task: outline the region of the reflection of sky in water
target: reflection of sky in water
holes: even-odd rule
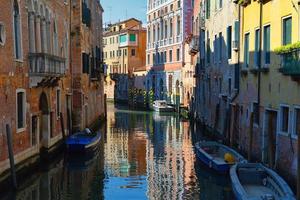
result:
[[[107,199],[111,200],[123,199],[127,200],[136,199],[171,199],[232,200],[230,186],[228,177],[218,175],[202,166],[196,159],[193,150],[193,138],[198,138],[199,134],[192,134],[189,128],[189,123],[180,121],[176,116],[159,116],[158,114],[142,112],[135,112],[123,110],[114,111],[113,107],[109,103],[108,108],[107,133],[103,135],[97,156],[71,159],[69,158],[64,160],[63,156],[45,170],[32,175],[32,177],[25,179],[28,181],[21,186],[16,198],[7,195],[2,198],[0,193],[0,200],[16,199],[20,200],[27,199],[75,200],[89,199],[96,200]]]

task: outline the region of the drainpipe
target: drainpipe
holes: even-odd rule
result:
[[[230,103],[231,107],[230,107],[228,112],[230,117],[229,118],[228,123],[229,139],[229,143],[231,147],[233,142],[232,139],[232,133],[230,129],[234,127],[231,127],[231,121],[235,119],[231,119],[232,113],[232,104],[236,99],[239,95],[240,89],[240,85],[239,87],[234,89],[236,89],[236,91],[233,97],[230,99]],[[241,73],[240,66],[240,34],[238,34],[238,42],[239,40],[238,48],[238,52],[237,65],[239,71],[239,75]],[[238,4],[238,13],[239,29],[240,32],[241,28],[241,20],[242,22],[241,15],[241,6],[242,5]],[[235,79],[237,78],[235,75]],[[239,81],[240,83],[240,80]]]
[[[258,118],[258,122],[260,121],[259,108],[260,108],[261,100],[261,80],[262,58],[262,37],[263,21],[263,5],[262,0],[260,0],[260,31],[259,30],[260,34],[259,49],[259,56],[258,73],[258,92],[257,97],[258,111],[258,115],[256,117]]]

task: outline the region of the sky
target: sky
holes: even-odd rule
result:
[[[110,22],[115,23],[121,20],[121,21],[132,17],[136,18],[140,20],[145,24],[146,20],[146,12],[147,0],[100,0],[102,6],[104,10],[104,23],[108,23]]]

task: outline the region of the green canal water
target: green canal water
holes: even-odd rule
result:
[[[85,156],[70,156],[66,154],[59,156],[49,165],[44,166],[29,177],[20,185],[17,192],[2,194],[0,199],[40,200],[74,200],[97,199],[121,200],[164,199],[168,200],[179,199],[224,200],[233,200],[229,177],[216,174],[205,167],[196,158],[193,146],[201,137],[201,132],[196,127],[174,115],[161,115],[151,112],[131,111],[124,107],[118,107],[108,104],[107,125],[101,129],[103,134],[102,140],[97,151],[93,154]]]

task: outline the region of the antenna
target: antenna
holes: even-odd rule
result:
[[[125,20],[127,20],[128,16],[128,12],[126,8],[125,13]]]

